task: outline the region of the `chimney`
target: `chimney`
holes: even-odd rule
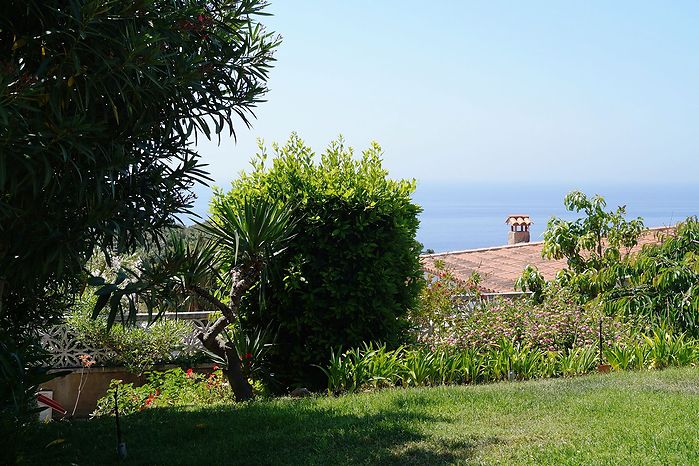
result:
[[[508,234],[508,244],[511,245],[521,243],[528,243],[530,240],[530,235],[529,228],[532,223],[528,215],[522,214],[510,214],[505,223],[510,226],[510,230]]]

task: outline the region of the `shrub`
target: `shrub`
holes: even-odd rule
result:
[[[76,310],[67,317],[66,324],[70,330],[80,342],[89,347],[101,350],[102,356],[97,363],[101,365],[110,365],[123,366],[136,373],[140,373],[158,363],[174,362],[178,360],[178,354],[183,344],[183,339],[192,332],[192,327],[190,322],[165,319],[159,320],[147,327],[135,326],[126,326],[120,323],[115,323],[110,330],[104,318],[92,319],[90,315],[83,310]],[[195,358],[190,355],[182,355],[182,359],[187,359],[191,362]]]
[[[298,233],[284,253],[278,256],[262,284],[255,292],[262,295],[249,296],[242,309],[241,320],[245,328],[272,326],[279,329],[273,368],[285,385],[301,384],[318,388],[325,383],[313,364],[325,364],[332,348],[357,346],[364,340],[382,340],[394,347],[400,344],[406,327],[405,313],[415,303],[422,278],[419,256],[422,247],[415,239],[420,209],[410,198],[415,186],[414,182],[389,180],[381,162],[381,148],[375,143],[358,159],[354,159],[352,149],[345,147],[341,139],[332,143],[319,160],[295,134],[284,147],[273,145],[275,157],[270,167],[266,166],[265,148],[252,162],[253,171],[234,181],[230,192],[216,192],[211,208],[214,220],[226,205],[238,205],[244,200],[267,199],[294,206]]]
[[[98,400],[96,409],[92,415],[96,417],[114,414],[114,398],[116,393],[120,415],[125,415],[151,408],[173,406],[200,405],[209,405],[231,400],[231,392],[220,369],[214,365],[212,372],[208,374],[201,374],[194,372],[191,368],[185,371],[180,368],[171,369],[163,372],[153,371],[147,373],[147,383],[140,386],[135,386],[131,383],[125,384],[120,380],[112,380],[106,394]]]
[[[678,225],[673,234],[665,235],[661,243],[647,245],[635,255],[609,268],[606,272],[612,283],[601,296],[601,300],[610,313],[621,313],[630,319],[635,320],[648,327],[668,326],[694,337],[699,337],[699,221],[695,218],[690,218]]]
[[[549,351],[558,351],[597,343],[599,339],[599,313],[576,304],[564,291],[550,289],[549,294],[542,304],[538,305],[524,299],[511,300],[501,299],[482,303],[474,308],[470,314],[453,320],[451,337],[453,344],[460,346],[482,347],[491,347],[497,345],[503,339]],[[610,345],[617,341],[628,339],[630,334],[627,328],[620,322],[606,316],[603,320],[603,337],[605,344]]]
[[[595,344],[599,339],[599,321],[603,320],[603,337],[606,345],[631,342],[631,326],[615,318],[603,317],[592,305],[580,306],[571,292],[552,284],[541,291],[540,303],[527,298],[511,299],[480,300],[472,291],[473,285],[457,283],[448,271],[443,270],[430,279],[421,295],[420,314],[416,317],[411,312],[411,319],[419,324],[417,330],[421,342],[433,346],[451,346],[481,348],[497,347],[503,339],[525,346],[550,351],[558,351],[574,347]],[[470,294],[471,303],[464,301],[463,294]]]
[[[426,273],[425,284],[421,289],[417,303],[410,311],[408,318],[419,341],[430,342],[448,338],[454,317],[468,312],[473,303],[478,301],[480,297],[478,286],[480,278],[476,272],[471,276],[468,282],[464,283],[456,278],[444,265],[443,261],[435,260],[434,264],[435,270]]]

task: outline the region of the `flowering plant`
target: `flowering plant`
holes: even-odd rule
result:
[[[477,278],[467,283],[458,282],[451,273],[437,265],[438,272],[428,276],[428,282],[421,296],[419,311],[412,314],[413,320],[417,325],[419,341],[432,347],[441,346],[453,346],[465,348],[493,348],[504,340],[548,351],[555,351],[596,344],[599,338],[599,324],[601,319],[604,342],[608,345],[615,343],[624,344],[633,340],[630,324],[608,317],[602,317],[600,312],[591,304],[580,306],[572,293],[555,285],[547,286],[535,300],[525,298],[484,300],[477,292]]]
[[[155,371],[147,372],[147,383],[137,387],[130,383],[125,384],[120,380],[113,380],[105,396],[98,400],[97,408],[92,416],[113,415],[114,405],[114,395],[118,385],[118,399],[119,413],[125,415],[151,408],[169,406],[179,406],[204,404],[209,405],[230,400],[231,393],[222,371],[214,365],[210,372],[199,373],[190,368],[185,371],[180,368],[171,369],[163,372]]]
[[[555,351],[598,344],[599,338],[599,325],[602,320],[602,335],[605,345],[630,341],[632,332],[628,325],[610,317],[603,317],[593,308],[579,306],[566,291],[558,289],[546,290],[546,297],[541,304],[531,303],[527,298],[514,300],[498,299],[478,305],[468,314],[455,316],[448,331],[443,333],[443,340],[438,342],[464,347],[495,347],[504,339],[544,350]]]
[[[441,338],[443,329],[448,328],[453,317],[462,310],[464,303],[468,300],[479,300],[481,296],[478,285],[480,281],[479,275],[475,273],[465,282],[457,279],[451,271],[447,269],[442,261],[436,260],[434,264],[434,270],[426,274],[424,286],[421,291],[417,305],[410,311],[408,319],[418,334],[418,341],[428,341]]]

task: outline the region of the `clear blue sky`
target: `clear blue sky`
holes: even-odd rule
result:
[[[420,182],[520,182],[608,182],[619,179],[630,182],[699,182],[699,1],[590,1],[586,2],[538,1],[453,1],[441,2],[330,0],[273,0],[269,11],[275,15],[263,22],[283,36],[269,84],[268,101],[260,106],[252,131],[239,126],[239,143],[224,139],[221,145],[200,142],[199,149],[218,185],[226,186],[247,163],[256,148],[256,137],[282,142],[295,130],[318,151],[341,132],[355,149],[362,149],[375,139],[385,148],[385,163],[393,177],[417,178]]]

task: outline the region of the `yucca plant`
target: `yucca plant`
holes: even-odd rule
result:
[[[162,247],[162,251],[146,258],[138,271],[131,273],[136,279],[122,287],[117,284],[105,284],[96,292],[99,296],[95,309],[95,315],[109,302],[111,322],[124,299],[128,301],[130,314],[135,314],[134,296],[145,296],[144,302],[152,315],[152,306],[157,306],[158,311],[187,309],[192,310],[193,304],[201,309],[218,311],[220,315],[214,323],[201,331],[198,337],[208,351],[224,362],[224,371],[238,401],[252,399],[253,393],[240,362],[247,353],[241,355],[235,343],[222,337],[224,330],[232,324],[239,324],[238,311],[244,296],[260,279],[270,262],[285,249],[288,242],[293,237],[296,223],[292,208],[261,199],[255,203],[245,202],[235,207],[228,206],[211,222],[200,225],[200,229],[207,237],[188,244],[181,235],[175,235]]]

